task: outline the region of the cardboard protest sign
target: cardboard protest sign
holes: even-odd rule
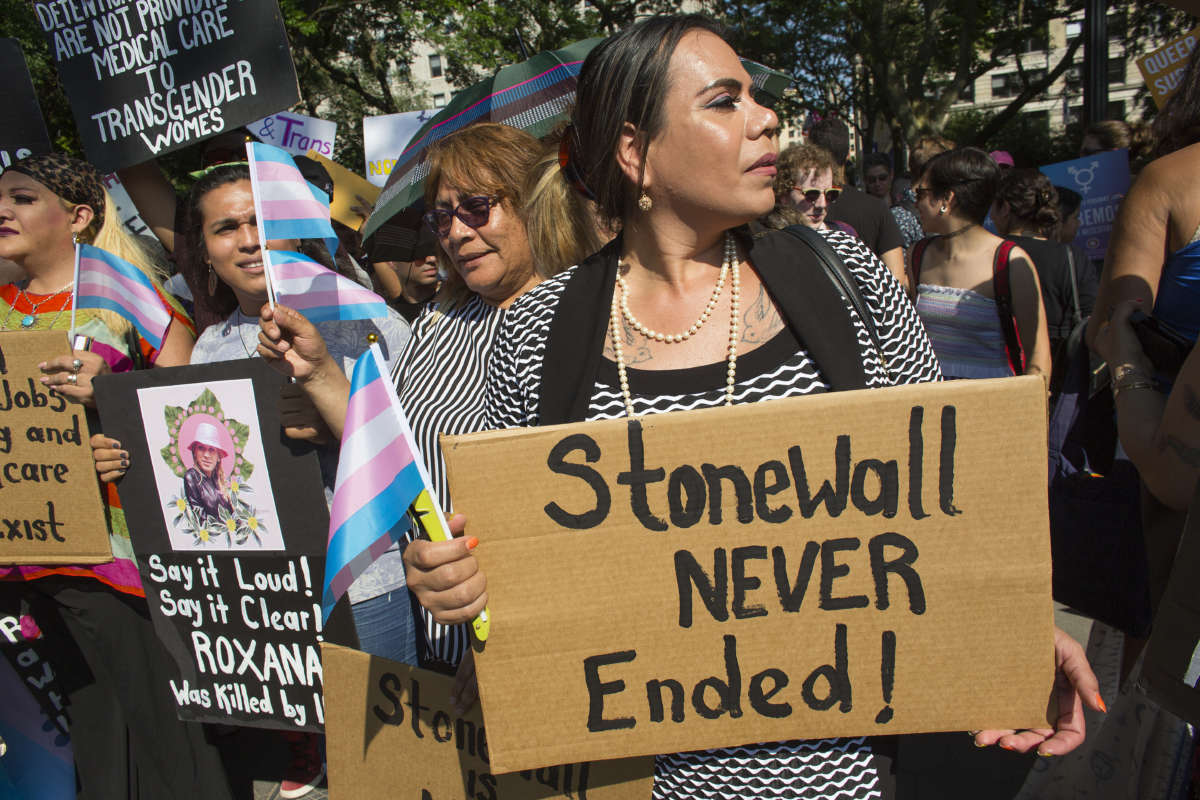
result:
[[[322,673],[318,643],[339,626],[348,626],[348,606],[335,611],[327,630],[322,630],[320,607],[328,513],[315,449],[282,436],[278,408],[283,378],[258,359],[199,366],[155,369],[98,378],[95,387],[105,433],[121,442],[131,455],[131,464],[119,487],[156,632],[179,668],[169,682],[182,719],[317,731],[323,726]]]
[[[1140,682],[1150,697],[1173,714],[1193,725],[1200,724],[1200,601],[1195,590],[1196,577],[1200,572],[1200,490],[1192,501],[1165,592],[1159,605],[1142,667]]]
[[[381,189],[385,184],[393,166],[416,132],[436,113],[435,109],[375,116],[363,118],[363,140],[366,165],[366,179]]]
[[[306,155],[311,149],[322,155],[329,156],[333,155],[337,127],[337,123],[288,111],[276,113],[250,123],[247,128],[264,143],[278,147],[294,155]]]
[[[326,693],[328,713],[326,741],[330,793],[335,797],[375,797],[430,798],[434,800],[547,800],[557,798],[604,800],[650,800],[654,766],[652,758],[644,758],[547,766],[537,770],[501,775],[492,772],[484,720],[478,705],[461,715],[450,706],[452,678],[328,643],[322,647],[327,679]]]
[[[42,385],[38,363],[70,353],[65,331],[16,331],[0,333],[0,564],[94,564],[113,560],[102,500],[89,445],[89,430],[84,408]]]
[[[29,155],[49,152],[51,148],[49,137],[24,56],[18,40],[4,37],[0,42],[0,72],[6,79],[0,86],[0,108],[6,109],[0,124],[0,170]]]
[[[104,173],[142,162],[292,105],[300,98],[296,75],[276,0],[162,3],[96,2],[92,0],[33,0],[33,9],[53,54],[90,162]]]
[[[1054,670],[1046,474],[1045,391],[1043,381],[1025,377],[932,384],[781,400],[753,405],[443,438],[454,508],[465,513],[486,580],[492,617],[490,637],[475,657],[492,764],[498,773],[570,761],[662,753],[799,738],[1045,726]]]
[[[329,172],[334,184],[334,191],[330,209],[332,218],[356,230],[360,229],[365,222],[381,190],[345,167],[314,151],[310,150],[306,155],[321,164]],[[355,207],[362,209],[365,216],[354,212]]]
[[[1158,108],[1162,108],[1178,88],[1200,36],[1200,26],[1191,31],[1173,39],[1163,46],[1138,59],[1137,65]]]
[[[1131,184],[1127,149],[1098,153],[1082,158],[1043,166],[1039,170],[1048,177],[1054,185],[1066,187],[1079,193],[1083,197],[1079,213],[1080,225],[1074,242],[1083,247],[1089,259],[1102,260],[1106,252],[1112,227],[1121,203]]]

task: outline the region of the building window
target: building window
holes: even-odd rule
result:
[[[1024,87],[1019,74],[1015,72],[998,75],[993,75],[991,80],[993,99],[1002,99],[1015,97],[1020,94]],[[1027,70],[1025,74],[1029,84],[1034,84],[1045,79],[1046,69]]]
[[[1065,34],[1068,44],[1075,39],[1082,35],[1082,22],[1078,21],[1068,21],[1065,26]]]
[[[442,60],[440,54],[433,54],[428,57],[429,63],[430,74],[432,78],[438,78],[443,76],[443,69]]]
[[[1107,118],[1114,120],[1125,120],[1125,105],[1124,101],[1109,101],[1107,109]]]
[[[1107,80],[1109,84],[1126,84],[1126,63],[1124,58],[1120,57],[1115,57],[1110,55],[1107,60]]]
[[[1043,27],[1039,30],[1030,33],[1030,35],[1021,41],[1020,48],[1020,52],[1024,53],[1044,51],[1048,49],[1048,29]]]
[[[446,94],[443,93],[433,94],[433,104],[435,108],[440,108],[445,106],[447,102]]]

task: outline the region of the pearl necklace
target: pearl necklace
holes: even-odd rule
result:
[[[626,411],[631,418],[635,415],[623,352],[623,346],[620,333],[622,317],[637,331],[648,338],[670,344],[684,341],[696,333],[704,324],[714,309],[724,285],[727,274],[732,271],[729,336],[728,340],[725,397],[724,406],[732,405],[736,382],[737,343],[739,332],[738,320],[740,297],[740,260],[737,256],[735,243],[732,236],[726,232],[724,258],[716,287],[712,296],[698,319],[688,330],[681,334],[665,334],[651,330],[634,318],[628,307],[628,286],[619,271],[622,264],[618,264],[617,285],[614,290],[610,314],[610,331],[620,386]]]
[[[32,307],[30,313],[23,315],[19,324],[22,329],[30,329],[37,323],[37,312],[40,307],[73,287],[74,281],[53,293],[46,295],[39,302],[34,303],[21,285],[17,285],[19,296]],[[0,330],[9,330],[8,323],[15,308],[15,304],[9,308],[2,325],[0,323]],[[48,328],[52,328],[66,309],[64,308],[59,310],[56,316],[52,319]]]

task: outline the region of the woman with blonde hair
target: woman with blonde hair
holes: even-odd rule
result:
[[[155,635],[119,500],[112,486],[105,486],[106,514],[114,560],[106,564],[0,567],[0,604],[18,603],[30,610],[65,695],[80,797],[231,797],[220,756],[206,741],[200,724],[180,722],[168,682],[176,667]],[[153,261],[122,225],[98,172],[89,164],[59,154],[31,156],[8,167],[0,177],[0,257],[18,264],[25,280],[0,287],[0,331],[56,330],[65,333],[71,326],[75,243],[89,242],[126,260],[153,277]],[[155,349],[123,318],[110,311],[76,310],[73,350],[43,363],[41,382],[53,392],[85,405],[94,405],[93,378],[104,373],[187,363],[194,339],[190,322],[159,288],[158,295],[173,317],[161,348]]]

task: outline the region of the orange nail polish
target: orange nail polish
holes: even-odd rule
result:
[[[1002,743],[998,743],[1001,748],[1006,750],[1009,751],[1013,751],[1015,748],[1010,745]]]
[[[473,550],[478,544],[478,538],[471,536],[466,541],[466,546],[468,550]]]
[[[1107,713],[1107,708],[1102,697],[1100,693],[1096,693],[1094,700],[1099,707],[1102,712]]]

